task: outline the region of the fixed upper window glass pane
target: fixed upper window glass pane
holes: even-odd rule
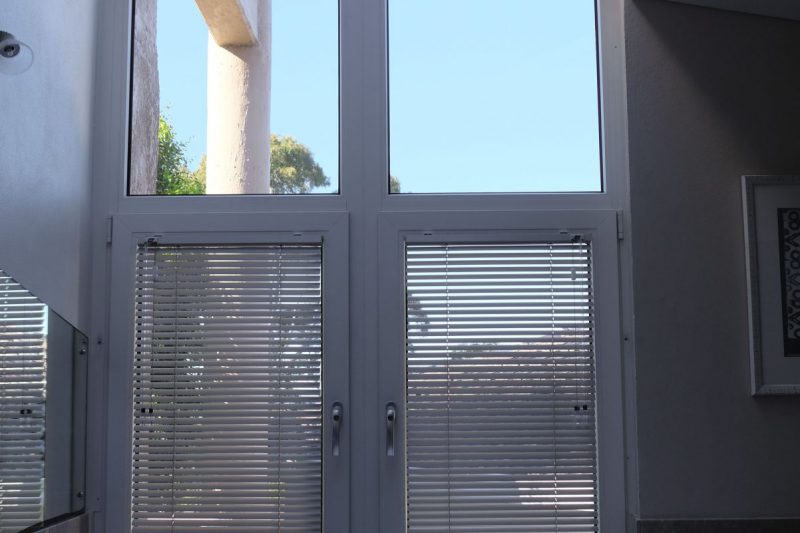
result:
[[[593,0],[496,0],[389,0],[390,192],[425,193],[595,192],[602,191],[596,17]]]
[[[135,0],[134,13],[129,181],[129,195],[278,194],[337,193],[339,189],[338,40],[338,0]]]

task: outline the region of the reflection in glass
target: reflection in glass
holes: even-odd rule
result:
[[[13,279],[0,270],[0,533],[15,533],[40,523],[77,512],[84,508],[86,338]]]
[[[337,193],[338,189],[338,2],[334,0],[255,0],[248,2],[229,0],[135,0],[134,13],[129,189],[131,195],[279,194]]]
[[[389,0],[390,168],[392,193],[546,192],[601,191],[597,50],[594,0],[551,1],[545,0]]]
[[[437,532],[597,532],[597,449],[596,445],[593,301],[590,245],[582,242],[556,242],[477,244],[409,244],[406,248],[406,472],[408,533]]]

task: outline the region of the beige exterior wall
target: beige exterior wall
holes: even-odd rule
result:
[[[258,43],[251,46],[220,46],[210,35],[208,53],[208,73],[207,194],[261,194],[270,192],[269,183],[270,78],[271,52],[271,0],[264,0],[258,4],[256,19],[257,23]]]

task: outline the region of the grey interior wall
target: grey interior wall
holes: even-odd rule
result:
[[[747,310],[740,180],[742,174],[800,174],[800,23],[652,0],[626,0],[626,39],[636,336],[640,514],[647,518],[798,516],[797,484],[799,479],[800,398],[751,398],[748,385]]]
[[[89,249],[91,117],[94,72],[95,0],[40,0],[34,1],[0,0],[0,30],[10,32],[31,46],[35,55],[34,65],[26,73],[12,77],[0,74],[0,266],[69,321],[85,330],[88,316]]]

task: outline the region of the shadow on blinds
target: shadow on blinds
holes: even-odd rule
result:
[[[320,531],[322,516],[322,245],[141,245],[137,252],[135,287],[135,331],[132,466],[132,533],[149,532]]]
[[[429,531],[451,532],[472,530],[481,532],[544,531],[594,532],[597,528],[595,394],[590,244],[575,243],[462,244],[409,244],[406,249],[407,357],[407,519],[409,533]]]

